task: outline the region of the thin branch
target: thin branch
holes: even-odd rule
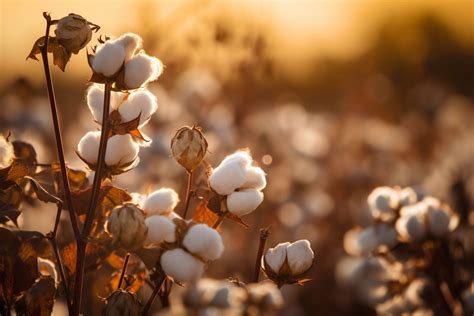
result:
[[[152,306],[155,299],[158,294],[163,283],[166,278],[166,275],[162,272],[161,272],[156,282],[155,281],[156,284],[153,291],[152,295],[151,295],[143,309],[142,314],[142,316],[147,316]]]
[[[186,193],[185,206],[183,214],[183,219],[186,219],[186,217],[189,207],[191,197],[192,193],[193,172],[193,171],[189,172],[188,173],[187,189]]]
[[[256,260],[255,268],[254,273],[253,282],[257,283],[258,282],[261,268],[261,262],[263,254],[265,247],[266,241],[270,233],[270,231],[269,227],[265,228],[261,228],[260,230],[260,234],[259,245]]]
[[[68,208],[73,229],[76,239],[80,236],[79,226],[76,217],[76,213],[74,210],[69,182],[65,160],[62,138],[59,123],[56,101],[48,59],[48,51],[50,27],[52,22],[50,15],[44,12],[43,15],[46,20],[46,28],[44,45],[40,47],[48,93],[56,141],[57,151],[60,164],[63,185],[66,202]]]
[[[221,214],[220,214],[216,221],[214,223],[212,227],[212,228],[216,229],[223,221],[225,217],[225,214],[223,213]]]
[[[127,253],[125,259],[125,260],[123,264],[121,273],[117,288],[117,289],[121,289],[124,279],[126,271],[130,257],[130,253]]]

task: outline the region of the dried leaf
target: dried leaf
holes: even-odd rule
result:
[[[94,270],[100,267],[103,261],[109,256],[113,249],[94,243],[88,243],[86,249],[86,257],[85,270],[86,272]],[[65,247],[62,252],[63,263],[67,277],[70,277],[74,275],[76,268],[76,255],[77,247],[75,241]],[[72,286],[73,280],[70,281],[70,286]]]
[[[11,209],[0,209],[0,224],[4,224],[8,222],[9,221],[11,221],[18,227],[17,219],[21,213],[22,212],[18,210],[13,208],[9,208]]]
[[[22,200],[22,188],[17,185],[13,185],[8,188],[4,190],[0,190],[0,210],[17,209],[19,208]]]
[[[193,217],[193,221],[206,224],[210,227],[214,226],[213,225],[219,217],[219,216],[208,208],[208,201],[202,200],[197,206]]]
[[[42,187],[40,183],[33,178],[28,176],[27,176],[23,178],[27,180],[28,180],[32,186],[39,200],[40,200],[46,203],[61,203],[62,205],[62,200],[59,198],[50,193],[44,188]]]
[[[15,310],[17,315],[30,315],[47,316],[51,315],[53,308],[56,291],[56,287],[54,279],[50,276],[40,276],[32,286],[19,297],[15,303]]]
[[[37,163],[37,155],[35,150],[33,146],[30,144],[26,142],[20,141],[13,141],[12,144],[14,148],[15,158],[15,159],[24,163],[25,164],[29,165],[33,165]]]
[[[9,181],[16,181],[16,180],[25,176],[29,174],[29,167],[25,164],[18,161],[14,161],[9,170],[8,175],[6,180]]]
[[[43,45],[44,45],[45,36],[42,36],[36,40],[29,54],[26,58],[26,59],[30,58],[36,60],[38,60],[39,59],[35,56],[41,53],[40,47]]]
[[[64,72],[67,64],[71,57],[71,52],[68,51],[64,46],[57,42],[53,44],[55,45],[51,45],[53,50],[53,64],[57,66]]]

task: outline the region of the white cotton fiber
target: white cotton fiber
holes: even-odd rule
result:
[[[138,144],[133,141],[132,137],[128,134],[124,135],[114,135],[108,140],[106,153],[105,158],[105,164],[108,166],[121,166],[133,162],[137,157],[139,152],[139,148]]]
[[[165,216],[156,215],[145,218],[145,223],[148,228],[148,233],[144,244],[153,245],[158,245],[164,241],[167,242],[176,242],[176,237],[175,232],[176,226],[174,222],[169,218]]]
[[[247,214],[253,211],[262,203],[264,194],[255,189],[244,189],[246,190],[238,191],[234,192],[227,196],[227,205],[228,211],[238,216],[242,216]]]
[[[176,281],[182,283],[195,281],[201,277],[204,271],[205,264],[182,249],[177,247],[176,249],[170,250],[163,253],[160,260],[161,266],[166,275],[170,276]]]
[[[291,271],[294,276],[300,275],[308,270],[312,266],[314,257],[314,253],[312,249],[308,240],[298,240],[287,247],[287,253],[288,263]]]
[[[143,204],[143,208],[147,215],[147,216],[154,215],[163,215],[172,212],[175,207],[179,201],[178,195],[173,189],[169,188],[162,188],[156,191],[155,191],[149,195],[146,199]]]
[[[95,54],[92,65],[94,72],[101,74],[107,77],[109,77],[117,73],[123,64],[125,60],[125,51],[123,46],[114,41],[110,40],[103,44],[98,47]]]
[[[427,217],[427,223],[430,233],[434,236],[438,237],[442,237],[450,231],[450,224],[451,218],[450,214],[441,208],[438,207],[434,208],[429,208],[426,215]]]
[[[405,206],[413,204],[417,202],[418,201],[418,197],[416,192],[413,188],[409,187],[405,187],[398,192],[400,204],[401,206]]]
[[[276,246],[276,247],[268,249],[264,257],[264,259],[266,263],[270,268],[273,272],[278,273],[284,262],[286,258],[287,254],[287,247],[291,244],[288,242],[284,242],[286,243],[281,243]]]
[[[238,161],[233,161],[226,163],[221,163],[218,167],[213,170],[211,175],[209,178],[209,182],[212,189],[216,192],[221,195],[229,195],[244,184],[246,180],[246,170],[244,166]]]
[[[221,165],[226,164],[233,161],[240,163],[244,168],[250,167],[250,166],[252,162],[252,158],[249,151],[247,150],[239,150],[234,153],[225,157],[221,163]]]
[[[135,89],[139,88],[148,82],[156,80],[161,74],[163,70],[163,66],[160,60],[154,57],[149,56],[144,53],[139,53],[131,58],[125,65],[125,72],[124,81],[126,85],[129,89]]]
[[[243,188],[251,188],[259,190],[263,190],[266,186],[267,182],[266,181],[266,175],[264,171],[259,167],[249,167],[246,171],[246,182],[240,187]]]
[[[396,214],[394,214],[395,209],[399,206],[399,199],[398,192],[392,188],[388,187],[378,187],[372,191],[369,195],[367,199],[368,204],[371,210],[373,217],[377,218],[392,217]]]
[[[87,91],[87,103],[95,121],[102,124],[102,119],[104,100],[104,90],[98,85],[91,85]],[[110,113],[115,109],[117,109],[124,99],[125,93],[119,92],[111,92],[110,103]]]
[[[97,161],[100,141],[101,131],[92,131],[85,134],[81,139],[78,144],[77,150],[80,156],[87,162],[91,164],[95,165]]]
[[[149,120],[152,114],[155,113],[158,107],[156,98],[150,91],[146,90],[141,90],[130,94],[127,100],[122,103],[118,110],[121,116],[123,122],[127,122],[131,121],[140,115],[140,119],[139,126],[141,127],[146,124]]]
[[[425,214],[423,213],[418,213],[416,214],[408,215],[400,217],[397,221],[395,225],[397,231],[400,236],[404,239],[410,241],[419,241],[423,239],[426,235]]]
[[[139,35],[132,33],[126,33],[116,39],[116,42],[122,46],[124,48],[125,52],[125,61],[128,61],[142,45],[142,39]]]
[[[197,255],[206,260],[215,260],[219,258],[222,254],[224,250],[224,246],[220,234],[214,229],[205,224],[198,224],[191,227],[186,234],[183,240],[183,245],[186,249],[192,253]]]

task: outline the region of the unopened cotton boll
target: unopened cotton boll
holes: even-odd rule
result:
[[[300,275],[304,273],[312,266],[314,258],[314,253],[312,249],[308,240],[300,240],[290,244],[287,248],[287,253],[288,263],[291,271],[294,276]]]
[[[222,254],[224,250],[224,246],[220,234],[214,229],[205,224],[198,224],[191,227],[187,232],[183,240],[183,245],[186,249],[192,253],[197,255],[206,260],[215,260],[219,258]]]
[[[84,159],[87,163],[92,164],[96,164],[98,156],[99,147],[100,139],[101,134],[100,131],[92,131],[85,134],[81,139],[78,144],[77,150],[82,159]]]
[[[441,208],[429,208],[426,215],[428,228],[430,233],[436,237],[440,237],[446,235],[450,230],[449,225],[450,227],[451,216],[446,211]]]
[[[264,196],[263,193],[255,189],[247,189],[240,191],[236,191],[227,196],[227,207],[228,211],[238,216],[243,216],[250,213],[256,209],[263,201]]]
[[[114,75],[119,71],[123,64],[125,60],[125,51],[124,47],[115,41],[109,40],[97,48],[92,64],[93,71],[103,75],[106,77],[110,77]]]
[[[139,35],[132,33],[126,33],[116,39],[116,42],[122,46],[124,48],[125,52],[125,61],[128,61],[142,45],[142,39]]]
[[[169,218],[165,216],[156,215],[145,218],[145,223],[148,228],[148,233],[144,244],[151,245],[158,245],[163,242],[167,242],[171,243],[176,241],[176,236],[175,232],[176,230],[176,226],[174,222]]]
[[[267,185],[265,172],[259,167],[249,167],[246,171],[246,182],[240,187],[243,188],[251,188],[259,190],[259,191],[264,189]]]
[[[163,215],[172,212],[175,207],[179,201],[178,195],[173,189],[169,188],[162,188],[156,191],[155,191],[149,195],[146,199],[143,204],[143,208],[147,214],[147,216],[154,215]]]
[[[279,273],[279,271],[284,263],[287,255],[287,247],[291,244],[288,242],[284,242],[286,243],[281,243],[276,246],[276,247],[268,249],[264,257],[264,261],[273,272],[277,274]]]
[[[142,247],[147,237],[148,228],[145,223],[145,217],[143,211],[134,205],[129,203],[127,204],[115,207],[111,212],[105,227],[107,232],[112,238],[112,243],[117,246],[122,248],[128,251],[132,251]]]
[[[399,205],[399,201],[398,192],[392,188],[388,187],[378,187],[371,192],[368,197],[367,201],[372,213],[373,218],[391,218],[395,215],[394,211]]]
[[[414,214],[400,217],[397,221],[395,225],[397,231],[400,236],[404,239],[410,241],[419,241],[423,239],[426,235],[426,231],[427,229],[425,223],[425,218],[423,213],[417,213],[419,214]]]
[[[246,174],[247,174],[245,166],[239,161],[236,160],[225,163],[221,163],[218,167],[213,170],[211,175],[209,178],[209,183],[212,189],[216,192],[221,195],[229,195],[246,182]]]
[[[158,107],[156,98],[150,91],[146,90],[142,90],[130,94],[127,100],[122,103],[118,110],[121,116],[122,122],[129,122],[135,119],[140,115],[139,128],[146,124],[149,120],[152,114],[155,113]]]
[[[132,162],[137,158],[139,151],[139,147],[137,143],[135,143],[130,135],[126,134],[127,135],[114,135],[108,140],[106,153],[105,156],[105,162],[107,166],[119,166],[128,164]]]
[[[161,74],[163,70],[163,65],[160,60],[154,57],[149,56],[144,53],[139,53],[131,58],[125,65],[125,70],[124,81],[127,88],[132,89],[136,89],[140,87],[148,82],[156,80]]]
[[[163,270],[167,275],[171,277],[176,281],[182,283],[195,281],[201,277],[204,272],[204,263],[180,248],[175,249],[166,251],[162,255],[160,260],[161,266]]]

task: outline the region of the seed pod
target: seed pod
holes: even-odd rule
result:
[[[102,312],[103,316],[121,315],[124,316],[132,316],[139,315],[141,308],[141,304],[136,295],[130,292],[125,291],[121,290],[115,290],[106,300],[106,304],[107,304]]]
[[[201,162],[203,160],[208,148],[208,144],[200,128],[195,126],[191,127],[186,126],[179,129],[176,133],[171,142],[171,148],[172,154],[176,161],[184,167],[188,172],[192,172]]]
[[[112,243],[128,251],[132,251],[142,247],[147,236],[148,229],[145,223],[145,217],[143,211],[134,205],[129,203],[113,209],[106,224],[106,230],[112,238]]]
[[[58,21],[57,26],[55,32],[57,39],[61,45],[65,47],[69,52],[76,54],[80,51],[79,50],[86,46],[91,39],[92,35],[92,30],[87,20],[81,16],[76,14],[71,14],[67,15],[69,16],[64,17]]]

